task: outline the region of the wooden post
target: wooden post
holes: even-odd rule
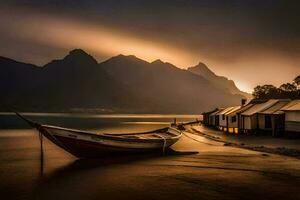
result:
[[[226,125],[227,129],[226,127],[226,132],[229,133],[229,126],[228,119],[229,119],[227,115],[225,119],[226,121]]]
[[[256,135],[259,131],[259,118],[257,113],[253,116],[257,117],[255,118],[256,122],[256,129],[255,127],[256,131]],[[251,119],[251,121],[252,121],[252,120]]]
[[[41,177],[43,175],[44,167],[44,160],[43,145],[43,135],[39,130],[40,149],[40,173]]]
[[[275,137],[276,135],[276,121],[274,115],[271,115],[272,130],[272,136]]]

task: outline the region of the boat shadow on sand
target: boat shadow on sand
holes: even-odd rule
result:
[[[108,170],[122,168],[122,166],[131,166],[138,165],[139,162],[161,159],[175,158],[175,157],[179,156],[196,154],[199,152],[189,151],[176,151],[170,148],[166,149],[165,153],[159,152],[146,153],[133,155],[126,155],[109,157],[84,159],[77,159],[70,163],[64,166],[57,168],[51,172],[42,174],[39,179],[36,187],[33,193],[33,198],[40,197],[48,197],[51,192],[56,193],[56,187],[62,183],[67,183],[67,184],[71,181],[73,186],[80,185],[83,183],[89,184],[87,180],[94,176],[99,176],[99,174],[105,174]],[[78,177],[80,177],[80,181],[78,181]],[[40,166],[43,167],[43,165]]]
[[[177,151],[170,148],[168,148],[164,153],[162,152],[152,152],[146,153],[134,154],[115,156],[110,156],[112,157],[105,156],[97,158],[89,158],[77,159],[67,165],[64,166],[55,170],[50,174],[48,175],[52,176],[56,176],[56,174],[58,174],[66,172],[74,172],[82,170],[87,170],[95,168],[100,168],[104,167],[104,168],[115,165],[128,164],[140,161],[144,161],[154,159],[172,157],[197,154],[199,152],[197,151]],[[41,178],[43,178],[44,174],[41,174]],[[40,166],[43,167],[43,165]]]

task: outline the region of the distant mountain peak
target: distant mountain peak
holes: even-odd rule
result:
[[[168,70],[180,70],[179,68],[168,62],[165,62],[159,59],[158,59],[154,61],[149,64],[157,68]]]
[[[140,59],[138,58],[134,55],[128,55],[120,54],[111,58],[114,58],[125,59],[123,58],[127,59]]]
[[[82,63],[86,63],[97,64],[97,61],[89,54],[84,51],[85,50],[79,49],[73,49],[75,50],[71,50],[69,53],[64,59],[65,60],[73,61]]]
[[[163,60],[157,59],[153,61],[152,64],[165,64],[165,62],[161,61]]]
[[[83,50],[83,49],[74,49],[70,51],[69,54],[72,55],[81,55],[79,54],[90,55]]]
[[[122,64],[135,63],[145,64],[149,63],[133,55],[127,55],[119,54],[119,55],[112,57],[102,63],[115,63]]]
[[[213,84],[218,88],[224,89],[227,90],[233,94],[240,94],[249,99],[251,98],[251,95],[247,93],[240,91],[236,86],[233,80],[231,80],[223,76],[219,76],[215,74],[212,70],[210,70],[208,66],[201,62],[200,61],[197,65],[192,67],[188,68],[188,72],[189,71],[195,74],[203,77],[209,81]]]
[[[208,68],[207,65],[200,61],[196,66],[203,66],[207,68]]]
[[[197,65],[192,67],[188,68],[188,70],[196,74],[201,75],[205,77],[210,76],[208,77],[212,77],[217,76],[207,65],[202,62],[199,62]]]

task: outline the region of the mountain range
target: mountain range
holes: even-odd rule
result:
[[[234,105],[240,104],[241,99],[249,96],[249,94],[242,92],[235,86],[234,82],[224,77],[216,76],[205,64],[200,63],[196,66],[186,69],[181,69],[169,63],[158,60],[150,63],[136,57],[120,55],[111,58],[103,62],[99,63],[90,55],[81,49],[75,49],[62,59],[54,60],[43,66],[38,66],[15,61],[4,57],[0,57],[0,91],[2,95],[0,102],[0,111],[7,111],[11,109],[17,109],[23,111],[66,112],[87,112],[110,113],[158,113],[181,114],[197,114],[215,107]]]

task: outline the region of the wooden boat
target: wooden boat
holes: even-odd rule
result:
[[[42,125],[27,119],[19,114],[17,112],[16,114],[38,130],[41,134],[58,146],[70,153],[79,158],[88,157],[92,157],[115,156],[127,154],[135,154],[147,152],[160,151],[164,152],[166,149],[178,141],[182,135],[181,131],[175,127],[169,127],[148,132],[138,133],[117,134],[97,133],[54,126],[48,125]]]

